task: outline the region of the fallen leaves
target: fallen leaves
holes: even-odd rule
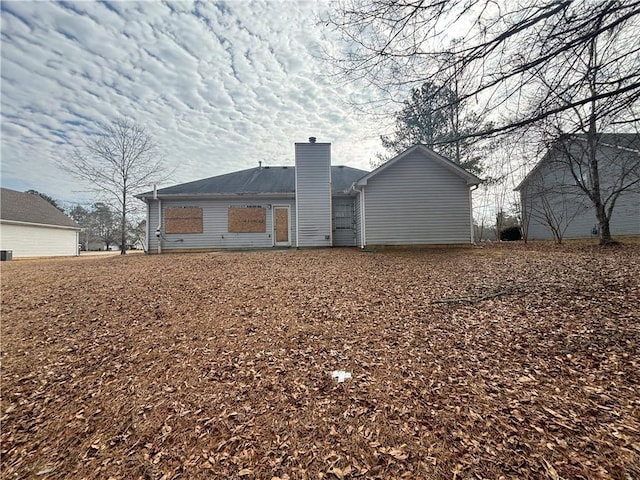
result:
[[[365,255],[350,249],[69,259],[7,262],[2,269],[2,333],[1,464],[3,477],[126,478],[143,479],[202,478],[273,479],[440,478],[640,478],[639,364],[640,250],[637,245],[603,251],[580,247],[522,246],[493,245],[481,250],[407,250]],[[352,374],[348,381],[338,382],[330,374],[343,370]]]
[[[384,454],[388,455],[396,460],[406,460],[409,458],[409,454],[405,450],[407,446],[403,444],[399,447],[380,448],[379,451]]]

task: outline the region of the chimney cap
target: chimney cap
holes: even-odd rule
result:
[[[309,138],[309,143],[316,143],[316,137],[312,137],[314,136],[310,137]]]

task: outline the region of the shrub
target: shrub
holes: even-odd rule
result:
[[[520,228],[517,226],[512,226],[501,230],[500,235],[500,240],[505,241],[514,241],[521,240],[522,236]]]

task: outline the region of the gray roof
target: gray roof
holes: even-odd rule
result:
[[[164,188],[158,190],[158,195],[174,195],[241,194],[245,195],[254,194],[295,194],[295,166],[272,166],[270,167],[258,167],[217,176]],[[346,166],[331,166],[332,189],[334,193],[346,192],[354,182],[369,172]],[[151,198],[154,192],[146,192],[136,196],[140,198]]]
[[[603,133],[598,135],[598,143],[602,145],[635,150],[640,151],[640,135],[636,133]],[[577,134],[572,137],[574,137],[583,141],[587,140],[587,134]]]
[[[74,221],[62,212],[38,195],[16,191],[4,188],[0,188],[0,219],[4,220],[65,227],[80,228]]]

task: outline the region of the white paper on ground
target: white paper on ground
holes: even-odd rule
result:
[[[352,376],[351,372],[342,371],[340,370],[335,370],[337,371],[333,371],[331,375],[332,377],[337,379],[338,383],[342,383],[346,380],[344,379],[348,379],[352,378]]]

